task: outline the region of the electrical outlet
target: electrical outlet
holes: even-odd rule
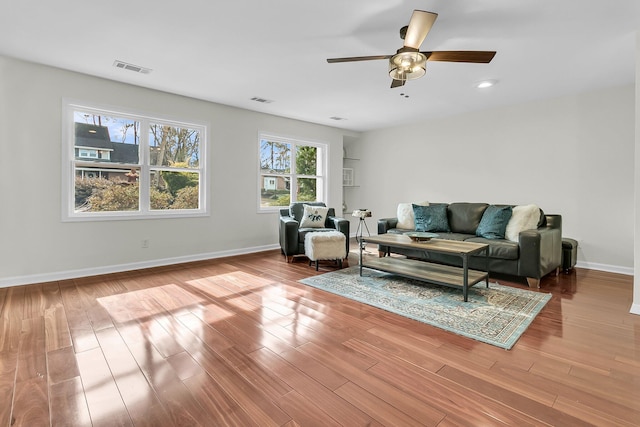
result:
[[[141,248],[148,248],[149,246],[149,239],[145,239],[141,240]]]

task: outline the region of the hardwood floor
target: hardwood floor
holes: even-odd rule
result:
[[[510,352],[296,283],[300,279],[336,268],[322,263],[318,273],[303,260],[288,264],[278,251],[133,272],[0,289],[0,426],[337,426],[492,426],[496,425],[613,426],[640,426],[640,316],[628,314],[632,299],[632,277],[577,268],[572,274],[543,278],[541,292],[550,292],[554,296]],[[498,278],[501,284],[527,286]]]

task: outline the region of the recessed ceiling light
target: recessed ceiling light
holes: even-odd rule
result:
[[[492,80],[486,80],[478,82],[475,85],[475,87],[479,89],[483,89],[488,88],[494,86],[497,82],[497,80]]]

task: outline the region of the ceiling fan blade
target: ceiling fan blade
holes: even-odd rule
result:
[[[495,51],[435,51],[433,52],[420,52],[427,56],[427,61],[465,62],[470,63],[490,63],[496,53]]]
[[[399,87],[403,86],[406,82],[406,80],[403,80],[393,79],[391,84],[391,88]]]
[[[379,55],[375,56],[365,56],[353,57],[335,58],[331,58],[327,59],[328,64],[329,63],[352,62],[359,61],[378,60],[391,58],[393,55]]]
[[[419,10],[414,10],[404,38],[404,46],[416,49],[419,49],[421,45],[434,23],[438,15],[435,13]]]

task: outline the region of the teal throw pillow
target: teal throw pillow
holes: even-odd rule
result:
[[[482,237],[489,239],[504,239],[507,225],[512,215],[512,206],[506,206],[500,207],[490,204],[484,212],[476,231],[476,235]]]
[[[434,205],[424,206],[413,204],[413,208],[415,220],[416,231],[423,232],[450,232],[447,214],[447,205]]]

